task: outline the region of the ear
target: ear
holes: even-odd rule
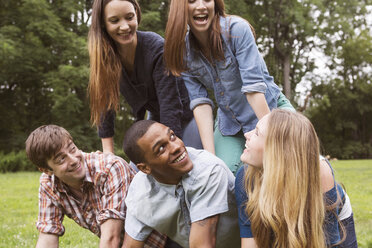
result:
[[[139,163],[136,165],[139,170],[146,174],[151,174],[151,168],[145,163],[141,163],[143,162]]]
[[[49,175],[50,176],[54,175],[53,174],[53,171],[45,168],[39,168],[39,172],[40,171]]]

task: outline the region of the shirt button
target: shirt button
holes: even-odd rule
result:
[[[216,82],[219,82],[219,78],[216,78]]]
[[[223,96],[224,94],[224,92],[221,92],[220,95]]]
[[[235,115],[231,115],[233,116],[231,117],[235,119],[237,117]]]
[[[226,109],[229,110],[229,105],[226,105]]]

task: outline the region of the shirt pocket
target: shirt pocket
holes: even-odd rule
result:
[[[234,60],[234,59],[230,57],[225,57],[225,61],[219,62],[218,66],[220,79],[225,88],[225,90],[229,90],[240,89],[242,86],[242,82],[239,69],[237,64]]]
[[[213,79],[211,76],[209,71],[203,66],[200,67],[196,68],[194,68],[188,72],[190,73],[190,75],[205,87],[211,89],[213,89]]]

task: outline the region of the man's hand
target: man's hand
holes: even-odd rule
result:
[[[217,224],[218,224],[219,215],[217,215],[192,223],[191,226],[190,235],[189,239],[190,243],[190,247],[193,248],[198,247],[196,248],[209,247],[207,248],[215,247],[216,243]]]
[[[36,248],[58,248],[59,242],[59,236],[54,234],[49,234],[40,232],[39,235],[38,242],[37,240]]]
[[[125,235],[124,240],[122,248],[143,248],[144,246],[144,242],[140,241],[138,241],[129,236],[126,232]]]
[[[101,227],[100,248],[118,248],[120,244],[121,233],[122,233],[124,223],[122,220],[114,219],[107,219],[101,226]]]

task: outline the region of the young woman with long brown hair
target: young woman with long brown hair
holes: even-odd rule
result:
[[[192,125],[192,113],[189,107],[189,96],[182,80],[166,73],[163,62],[163,49],[164,41],[162,37],[152,32],[142,32],[137,30],[141,17],[140,7],[136,0],[94,0],[92,15],[92,22],[89,33],[88,41],[90,60],[90,78],[88,90],[90,99],[91,117],[92,123],[98,126],[104,152],[114,152],[114,146],[113,142],[115,113],[119,108],[120,92],[132,109],[134,117],[139,120],[144,118],[146,111],[150,112],[151,118],[168,126],[188,145],[198,148],[201,144],[196,125]]]
[[[224,0],[171,0],[169,16],[165,36],[165,49],[164,56],[167,68],[175,75],[182,75],[191,100],[190,106],[193,111],[199,130],[204,149],[214,153],[224,161],[235,174],[241,164],[239,158],[244,146],[244,133],[248,132],[254,128],[258,120],[272,109],[277,107],[294,109],[282,93],[269,74],[264,61],[258,50],[252,28],[247,21],[239,17],[225,15]],[[216,125],[213,132],[213,102],[208,96],[207,88],[213,90],[218,107]]]
[[[257,247],[317,248],[334,246],[341,247],[357,247],[352,211],[349,199],[340,185],[335,182],[332,168],[328,161],[319,156],[319,143],[317,135],[310,121],[301,114],[283,110],[275,110],[261,119],[254,130],[246,134],[246,148],[241,156],[241,160],[250,166],[241,167],[237,173],[235,188],[239,217],[240,233],[242,240],[242,247],[246,248]]]

